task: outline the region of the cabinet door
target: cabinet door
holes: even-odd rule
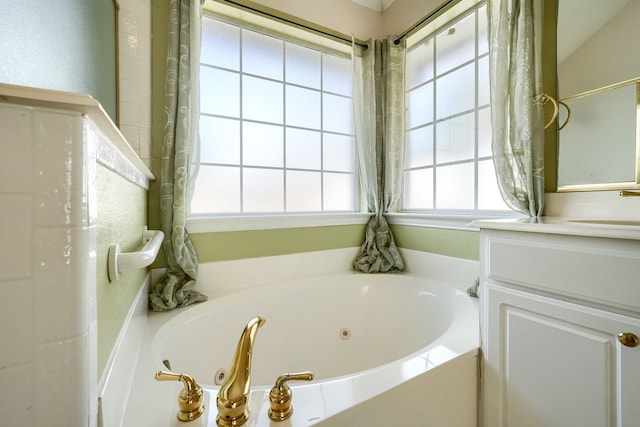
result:
[[[636,427],[640,425],[640,346],[634,348],[623,345],[618,339],[618,333],[632,333],[640,337],[640,320],[556,299],[520,291],[486,282],[483,291],[483,350],[485,358],[484,367],[484,427],[594,427],[615,426]]]

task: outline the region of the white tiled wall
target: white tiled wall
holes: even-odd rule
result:
[[[147,181],[144,173],[127,173],[130,163],[106,154],[114,148],[83,114],[44,108],[34,108],[0,102],[0,254],[0,425],[13,427],[30,426],[95,426],[97,418],[96,230],[95,175],[97,147],[101,148],[98,162],[119,171],[134,182]],[[148,167],[151,155],[151,0],[119,0],[119,84],[120,130],[134,150]],[[113,165],[107,160],[116,158]]]
[[[151,0],[120,0],[118,17],[119,41],[118,49],[119,73],[119,126],[124,136],[147,166],[150,166],[151,150]]]
[[[87,121],[82,114],[0,103],[0,259],[0,404],[1,424],[14,427],[25,426],[94,426],[96,418],[96,341],[97,335],[95,289],[96,224],[89,205],[95,202],[94,168],[88,165],[89,155],[95,160],[96,133],[88,132]]]

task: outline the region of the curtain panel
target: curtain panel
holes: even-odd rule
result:
[[[544,197],[544,127],[541,47],[543,15],[542,0],[488,0],[490,91],[493,140],[492,145],[495,169],[501,194],[506,203],[511,209],[532,217],[542,216]]]
[[[153,311],[165,311],[206,300],[207,297],[192,289],[196,282],[198,269],[198,259],[185,227],[185,221],[190,200],[190,187],[195,180],[192,158],[199,152],[198,122],[199,118],[199,88],[198,81],[201,17],[202,5],[200,0],[171,0],[170,4],[165,83],[165,121],[160,178],[160,200],[161,228],[165,235],[163,247],[168,266],[166,275],[152,289],[149,296],[150,306]]]
[[[367,50],[361,51],[354,46],[353,52],[354,108],[356,145],[361,184],[369,211],[373,213],[366,227],[365,240],[358,255],[353,263],[356,270],[368,273],[385,272],[404,269],[404,262],[395,244],[395,240],[384,215],[400,198],[403,174],[405,107],[404,101],[405,83],[404,71],[405,67],[406,47],[404,39],[397,45],[392,37],[385,40],[369,40]]]

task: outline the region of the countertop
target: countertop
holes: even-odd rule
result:
[[[488,229],[537,233],[556,234],[580,236],[635,240],[640,240],[640,219],[636,220],[599,219],[552,217],[540,217],[536,218],[519,218],[472,221],[471,226],[481,229]]]

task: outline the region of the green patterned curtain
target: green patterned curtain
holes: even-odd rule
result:
[[[502,197],[511,209],[532,217],[542,216],[544,197],[544,133],[541,43],[543,12],[542,0],[490,0],[488,4],[490,88],[493,141],[492,145],[495,169]]]
[[[367,49],[361,52],[355,46],[353,51],[354,67],[354,107],[356,142],[358,160],[361,183],[367,202],[368,208],[373,214],[366,227],[365,241],[362,245],[360,252],[354,261],[354,269],[367,273],[387,272],[404,269],[404,262],[396,246],[395,241],[384,214],[400,200],[403,173],[405,108],[404,100],[406,47],[404,38],[397,45],[392,37],[385,40],[370,40]]]
[[[150,293],[150,305],[153,311],[165,311],[206,300],[207,297],[192,289],[196,282],[198,267],[198,259],[185,227],[185,222],[190,196],[190,188],[195,172],[192,161],[193,153],[198,154],[198,109],[199,105],[198,88],[199,51],[201,32],[201,0],[170,0],[167,56],[165,80],[165,104],[164,108],[165,120],[160,179],[160,196],[161,228],[165,235],[163,247],[168,266],[166,276],[154,286]]]

